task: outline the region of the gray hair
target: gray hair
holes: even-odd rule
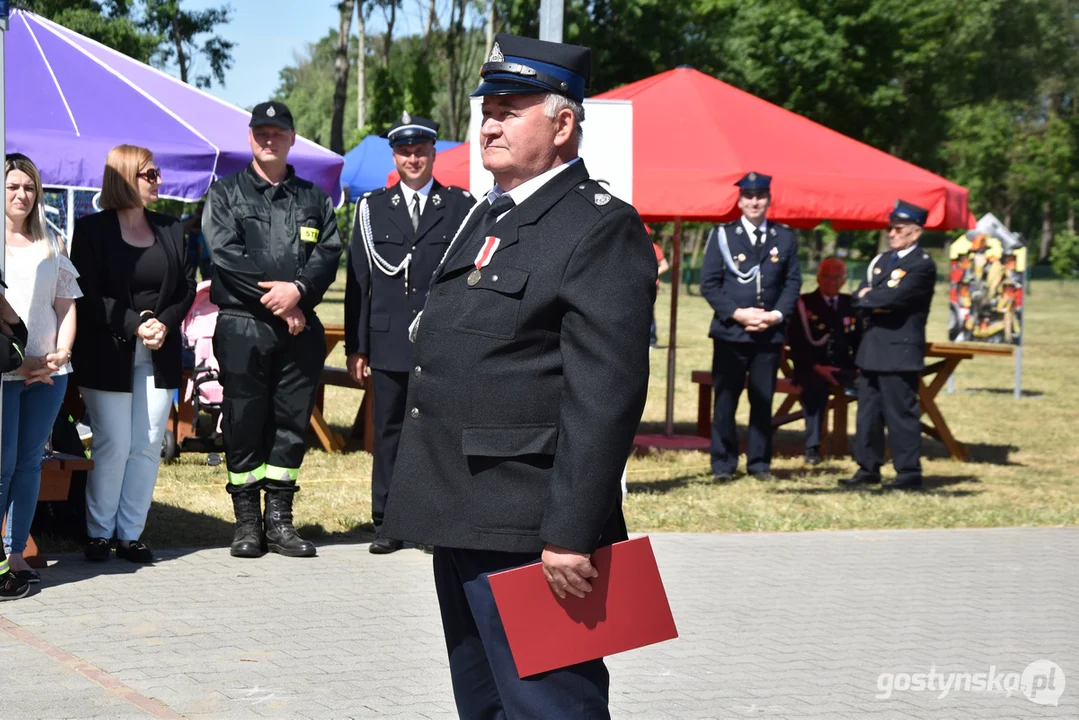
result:
[[[582,124],[585,118],[585,111],[582,104],[572,99],[557,93],[551,93],[546,96],[544,104],[544,112],[546,117],[554,119],[563,109],[569,109],[573,111],[575,123],[574,127],[578,148],[579,148],[583,140],[583,129]]]

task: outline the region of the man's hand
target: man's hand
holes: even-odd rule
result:
[[[839,370],[836,366],[820,365],[815,365],[813,369],[816,374],[832,385],[837,385],[839,384],[834,374]]]
[[[749,332],[753,332],[753,328],[759,324],[760,318],[760,309],[751,307],[749,308],[740,308],[735,311],[732,316],[733,320],[741,325]]]
[[[301,298],[299,290],[293,282],[271,281],[258,283],[259,287],[268,290],[260,299],[261,303],[275,315],[282,318],[295,308]]]
[[[303,311],[298,308],[295,307],[279,315],[287,324],[290,335],[297,335],[305,329],[306,321]]]
[[[592,587],[588,579],[598,577],[598,572],[590,561],[590,555],[547,544],[541,555],[543,571],[551,589],[560,599],[565,599],[568,593],[583,599],[586,593],[591,591]]]
[[[368,357],[360,353],[353,353],[348,355],[346,360],[348,373],[353,380],[361,385],[365,383],[366,373],[368,365]]]

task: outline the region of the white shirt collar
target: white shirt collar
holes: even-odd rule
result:
[[[900,260],[905,257],[918,248],[918,244],[916,242],[915,244],[903,250],[897,251],[897,255]]]
[[[401,191],[404,197],[407,212],[411,215],[411,209],[414,195],[418,195],[420,199],[420,212],[422,216],[428,196],[433,186],[434,178],[432,177],[425,185],[418,190],[414,190],[408,186],[402,181],[399,183]]]
[[[745,230],[748,234],[750,241],[753,242],[756,236],[754,233],[758,228],[746,219],[744,215],[741,218],[741,222]],[[759,229],[765,233],[767,233],[768,225],[767,219],[765,218],[760,225]]]
[[[496,184],[487,195],[488,202],[492,204],[502,195],[507,195],[512,198],[516,206],[523,204],[526,200],[537,192],[546,184],[559,174],[580,160],[578,157],[532,178],[509,191],[504,191]]]

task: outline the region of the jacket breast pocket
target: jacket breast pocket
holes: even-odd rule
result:
[[[519,312],[529,273],[523,270],[509,267],[487,268],[482,269],[480,280],[474,285],[470,285],[465,293],[463,310],[454,328],[459,331],[508,341],[516,336]]]
[[[467,426],[462,429],[462,453],[469,457],[496,457],[505,458],[532,455],[554,455],[557,445],[558,427],[553,424],[516,424],[514,425],[482,426]]]
[[[269,252],[270,222],[269,208],[263,208],[257,205],[240,205],[236,211],[236,216],[242,229],[245,248],[249,255]]]

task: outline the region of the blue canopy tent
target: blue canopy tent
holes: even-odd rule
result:
[[[395,168],[392,152],[386,139],[370,134],[344,156],[344,165],[341,175],[341,184],[348,189],[350,200],[354,202],[368,191],[386,186],[388,176]],[[456,146],[461,143],[441,140],[436,143],[436,152],[441,152]]]

